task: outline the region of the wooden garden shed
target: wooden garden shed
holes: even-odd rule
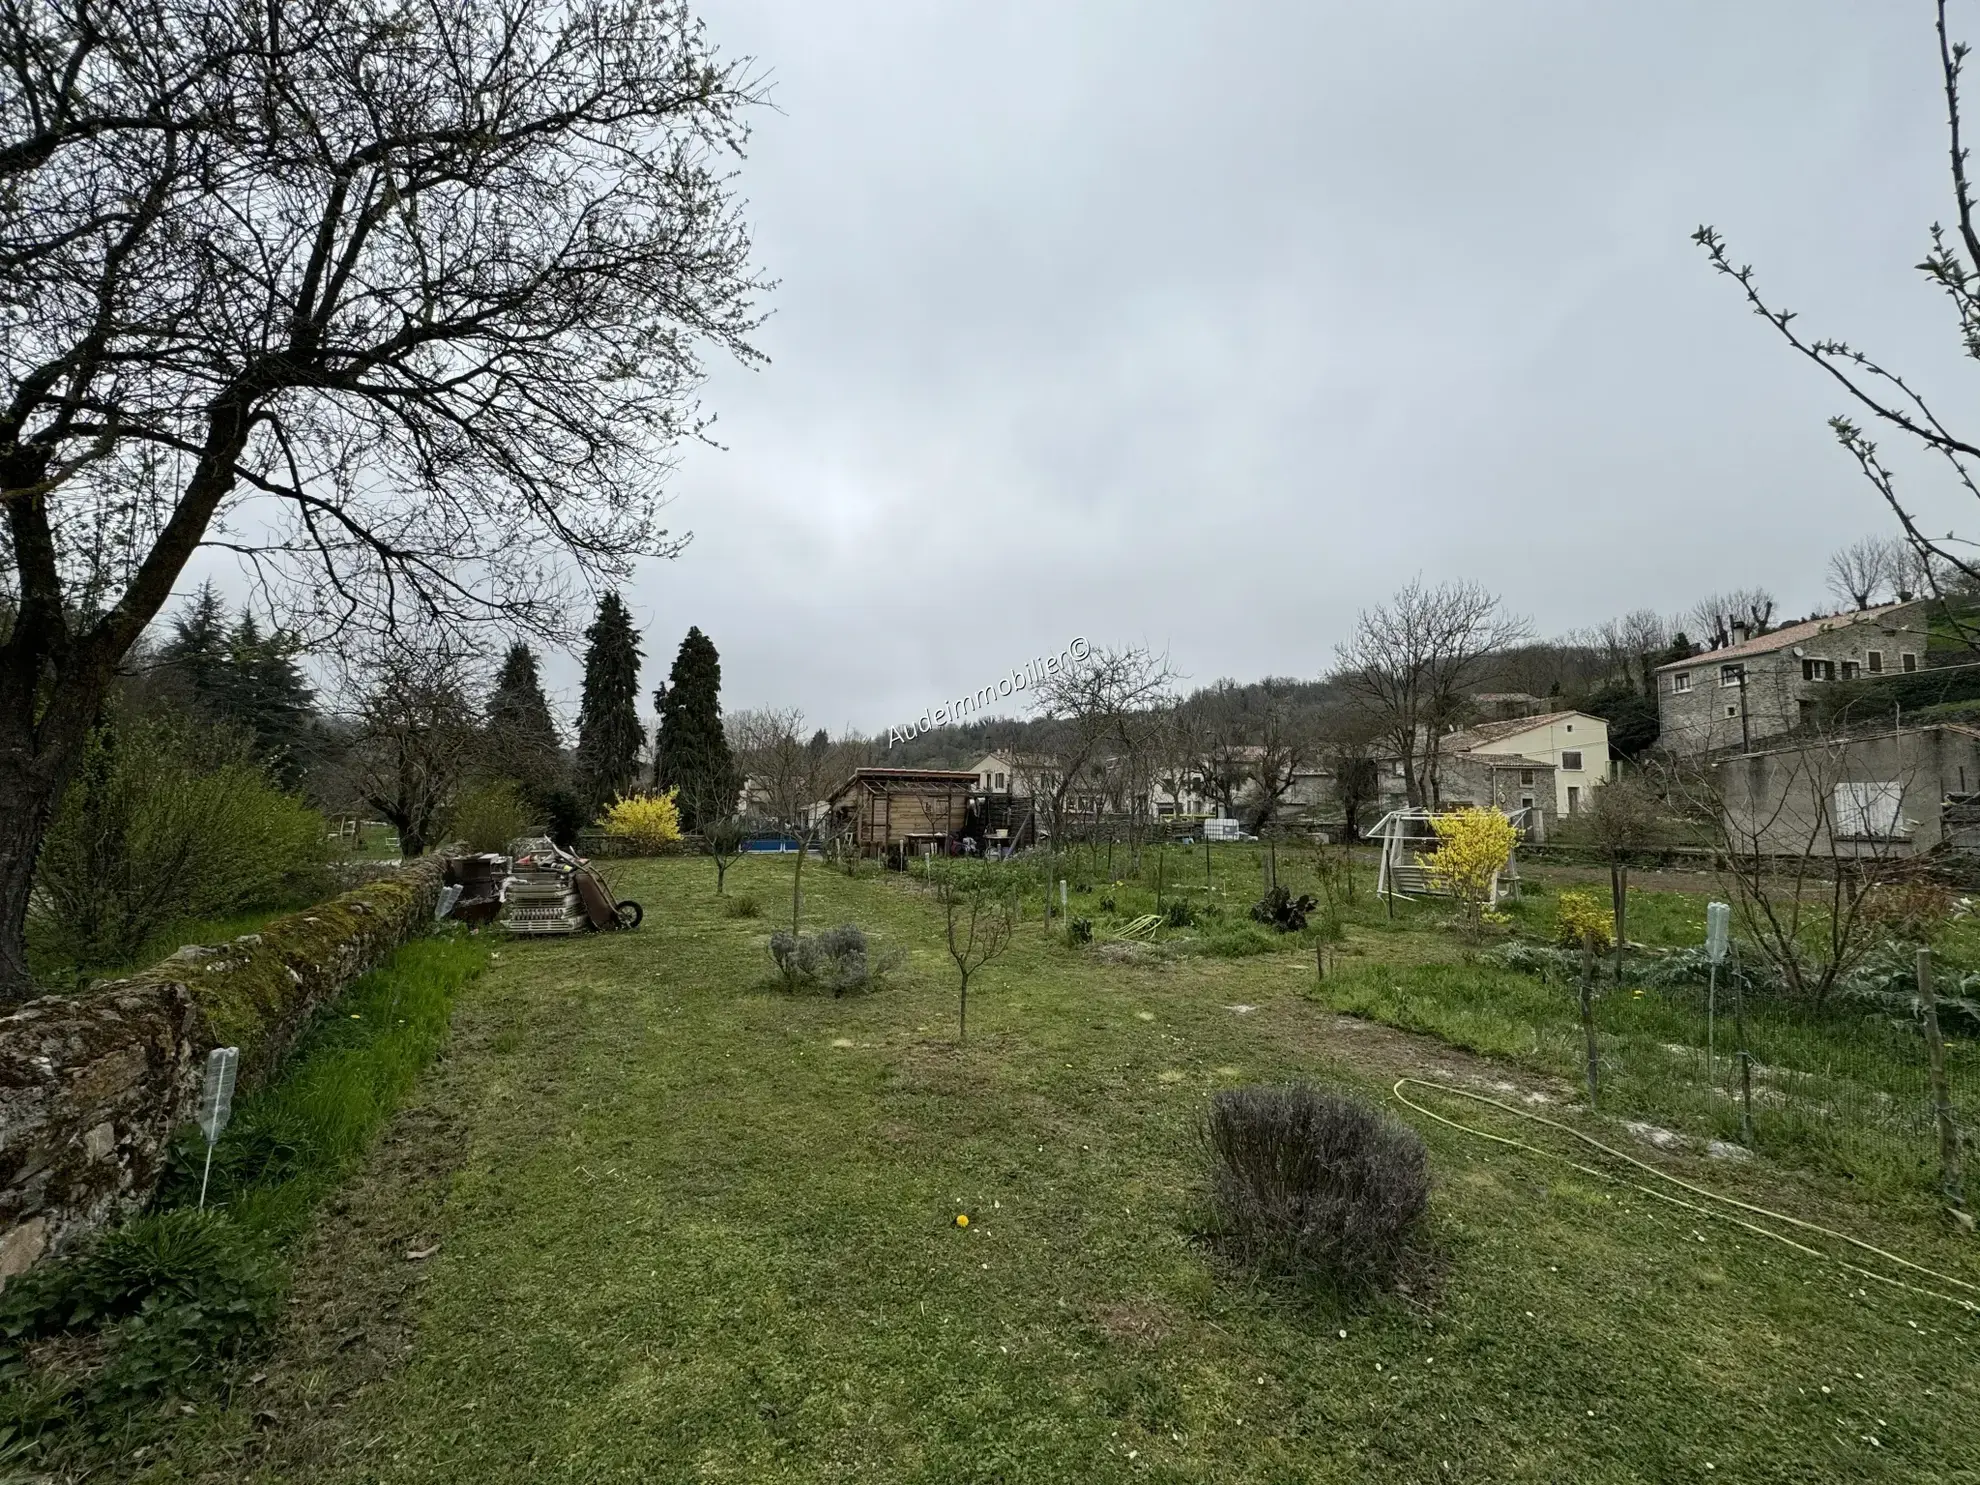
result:
[[[978,776],[972,771],[861,767],[827,799],[828,808],[860,855],[919,854],[929,845],[941,853],[965,828],[970,797],[979,790]]]

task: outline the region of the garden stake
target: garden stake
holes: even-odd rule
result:
[[[1949,1204],[1956,1210],[1964,1208],[1959,1136],[1954,1120],[1946,1078],[1944,1045],[1939,1024],[1931,968],[1931,950],[1922,947],[1917,950],[1916,975],[1928,1052],[1931,1088],[1939,1137],[1942,1169],[1942,1188]]]
[[[1598,1080],[1598,1047],[1592,1005],[1596,961],[1593,934],[1585,932],[1583,936],[1583,958],[1579,997],[1581,1019],[1584,1032],[1586,1052],[1586,1074],[1591,1110],[1597,1108]]]
[[[197,1123],[205,1138],[207,1146],[198,1206],[202,1212],[207,1194],[214,1148],[231,1115],[231,1102],[235,1085],[239,1055],[238,1047],[219,1047],[209,1053],[196,1115]]]
[[[1742,1143],[1750,1147],[1754,1144],[1751,1108],[1751,1057],[1748,1049],[1744,1016],[1744,977],[1739,969],[1735,958],[1733,968],[1733,985],[1735,997],[1735,1015],[1741,1075],[1742,1108],[1741,1117]]]
[[[1316,957],[1316,979],[1323,983],[1325,978],[1324,949],[1324,944],[1317,941],[1315,945]]]

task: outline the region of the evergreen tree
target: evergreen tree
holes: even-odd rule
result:
[[[487,705],[487,737],[484,756],[491,773],[514,782],[527,801],[541,810],[563,783],[562,744],[539,679],[537,659],[528,645],[519,641],[510,647]]]
[[[225,606],[211,583],[202,586],[186,609],[173,621],[171,636],[160,649],[160,658],[185,689],[189,709],[198,717],[236,729],[251,738],[255,756],[286,786],[293,787],[299,778],[301,742],[313,716],[314,693],[296,662],[298,647],[293,637],[280,631],[265,635],[245,611],[230,631],[227,627]]]
[[[298,649],[294,637],[279,630],[264,637],[252,617],[244,613],[227,641],[227,662],[217,708],[222,717],[253,737],[256,754],[285,786],[293,787],[300,778],[302,743],[313,714],[314,694],[296,661]]]
[[[655,781],[660,788],[677,788],[683,830],[698,831],[709,822],[725,820],[734,814],[741,783],[722,725],[719,696],[721,675],[719,657],[713,644],[697,627],[691,627],[679,648],[667,685],[654,693],[660,721],[656,742]]]
[[[635,709],[641,653],[628,609],[614,591],[602,598],[593,623],[586,632],[587,643],[579,724],[577,767],[586,804],[594,813],[636,781],[643,728]]]
[[[217,589],[209,582],[201,585],[189,605],[171,622],[172,635],[161,648],[160,659],[185,683],[194,705],[209,716],[217,715],[219,700],[226,687],[225,675],[229,659],[225,609]]]

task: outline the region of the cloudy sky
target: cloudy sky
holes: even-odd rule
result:
[[[1716,587],[1764,583],[1796,614],[1820,604],[1826,553],[1886,522],[1823,425],[1840,398],[1753,318],[1688,237],[1713,222],[1810,329],[1843,335],[1956,391],[1971,384],[1938,303],[1910,270],[1947,198],[1930,6],[1923,0],[1422,0],[1409,6],[1322,0],[1001,0],[704,0],[709,28],[727,51],[757,56],[775,86],[739,180],[775,292],[760,371],[718,366],[705,394],[727,450],[690,450],[675,479],[672,523],[694,537],[679,559],[647,567],[629,596],[647,634],[649,688],[690,623],[709,631],[723,655],[726,705],[800,705],[812,723],[875,730],[1078,636],[1164,648],[1191,679],[1321,674],[1356,613],[1414,574],[1482,579],[1549,633],[1645,605],[1675,611]],[[550,673],[567,702],[577,673],[566,657]],[[1980,37],[1980,3],[1958,15]]]

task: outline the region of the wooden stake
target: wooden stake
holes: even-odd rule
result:
[[[1938,1020],[1931,968],[1931,951],[1920,947],[1916,959],[1916,976],[1928,1053],[1931,1089],[1939,1137],[1942,1172],[1942,1189],[1950,1205],[1957,1210],[1964,1207],[1959,1134],[1954,1121],[1946,1077],[1944,1044]]]
[[[1596,963],[1593,933],[1585,933],[1583,939],[1583,957],[1579,996],[1581,1021],[1584,1032],[1586,1063],[1586,1078],[1591,1110],[1598,1106],[1599,1059],[1597,1038],[1592,1006]]]

